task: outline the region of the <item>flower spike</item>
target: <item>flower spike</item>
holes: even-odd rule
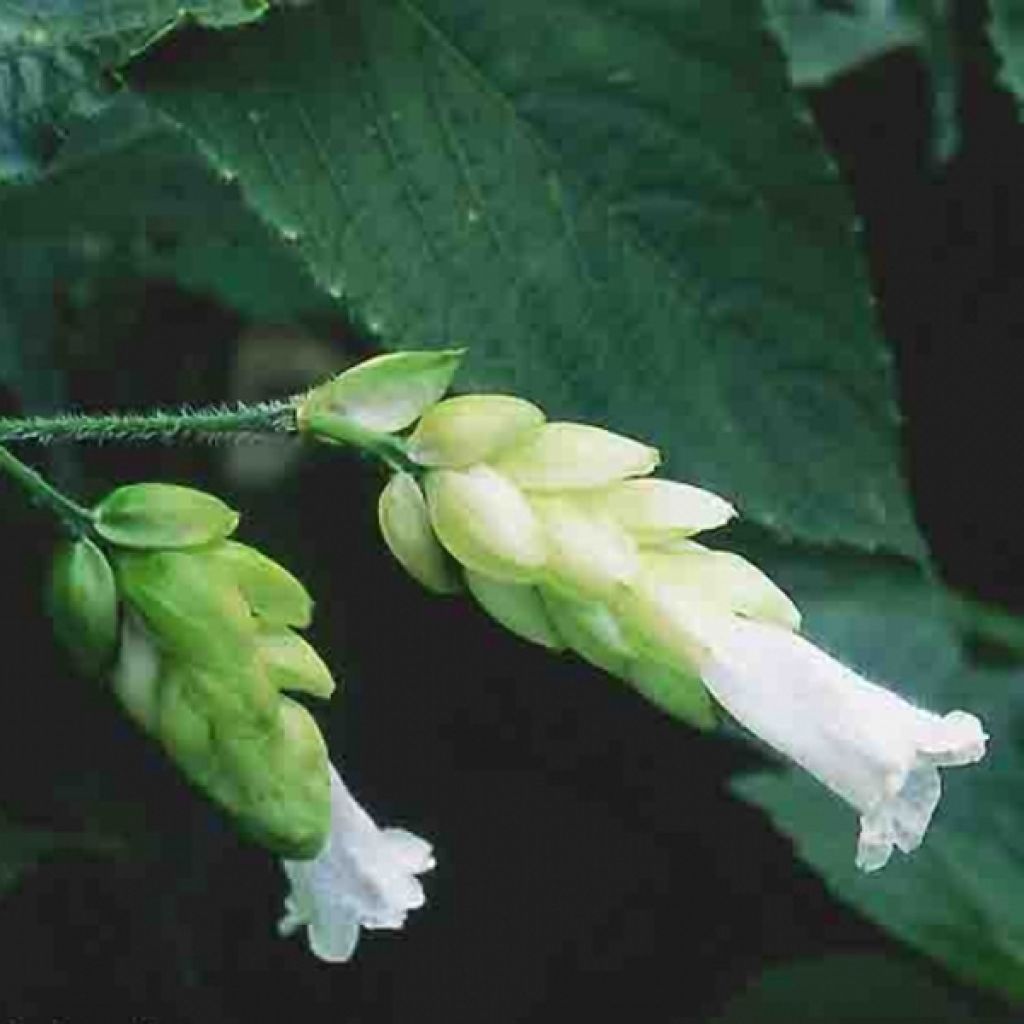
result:
[[[668,713],[700,729],[714,724],[713,698],[751,732],[800,765],[855,808],[862,819],[856,862],[864,871],[883,867],[895,847],[909,853],[920,843],[940,797],[939,768],[973,763],[984,755],[987,738],[979,719],[963,711],[936,715],[863,678],[800,636],[801,610],[765,573],[737,553],[706,548],[691,538],[726,525],[737,513],[731,502],[698,486],[652,477],[661,460],[658,450],[632,438],[584,423],[549,421],[537,406],[512,396],[466,395],[423,405],[401,452],[406,462],[387,490],[380,523],[388,544],[408,571],[430,589],[452,591],[441,570],[460,569],[475,600],[491,617],[519,636],[555,651],[568,650],[613,675]],[[413,498],[400,507],[396,498],[402,488]]]

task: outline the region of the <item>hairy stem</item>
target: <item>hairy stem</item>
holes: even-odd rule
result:
[[[213,442],[229,441],[248,436],[296,433],[294,405],[286,400],[231,408],[219,407],[98,415],[70,413],[22,418],[0,417],[0,443],[23,442],[50,444],[64,441],[105,443],[208,441]]]

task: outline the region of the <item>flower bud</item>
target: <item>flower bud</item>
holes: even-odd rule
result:
[[[313,601],[303,584],[283,566],[252,547],[233,541],[228,541],[210,550],[207,556],[215,563],[234,581],[252,611],[270,626],[304,628],[311,624]]]
[[[89,539],[61,543],[55,552],[51,570],[49,599],[50,611],[56,635],[83,671],[91,675],[100,671],[112,661],[116,650],[118,622],[118,597],[113,571],[102,551]]]
[[[525,497],[509,480],[485,465],[477,465],[465,470],[437,470],[428,474],[425,481],[426,495],[431,522],[441,543],[466,568],[507,582],[533,582],[538,578],[545,561],[545,544],[541,526]]]
[[[661,460],[657,450],[634,440],[590,425],[568,422],[546,423],[528,433],[513,447],[505,451],[492,463],[495,469],[527,491],[557,491],[604,487],[629,477],[642,476],[652,472]]]
[[[364,361],[308,393],[298,406],[297,417],[300,430],[308,430],[311,413],[317,413],[318,424],[329,424],[331,415],[370,431],[390,433],[405,429],[442,397],[448,388],[462,358],[464,349],[442,351],[402,352],[383,355]]]
[[[513,633],[529,641],[554,650],[564,650],[565,644],[552,623],[537,588],[529,585],[504,582],[467,570],[465,576],[470,591],[481,606],[490,616]]]
[[[161,649],[198,663],[216,666],[229,671],[248,662],[252,654],[256,631],[255,621],[239,589],[204,552],[153,551],[149,552],[118,552],[115,561],[116,576],[123,595],[144,621]]]
[[[635,655],[615,616],[606,605],[594,601],[584,602],[568,598],[543,586],[541,593],[545,607],[556,629],[570,647],[586,661],[619,678],[626,678]]]
[[[532,403],[513,396],[472,394],[443,400],[426,411],[409,439],[407,448],[409,456],[420,465],[449,468],[464,468],[497,456],[530,430],[544,424],[545,414]]]
[[[649,701],[660,707],[670,715],[700,730],[710,730],[716,726],[716,716],[714,706],[707,689],[699,677],[663,664],[641,658],[632,663],[626,680]]]
[[[239,519],[238,514],[215,496],[188,487],[159,483],[143,483],[120,487],[103,499],[94,509],[96,531],[107,541],[120,547],[148,549],[169,549],[198,547],[225,538],[236,529]]]
[[[636,543],[612,521],[589,515],[577,504],[565,496],[534,495],[531,505],[543,528],[547,551],[544,573],[544,584],[581,600],[604,600],[630,583],[639,571],[640,564]]]
[[[722,526],[737,514],[731,504],[712,492],[686,484],[664,479],[630,479],[586,495],[586,505],[592,512],[609,517],[642,543],[659,543],[685,537]]]
[[[303,638],[289,629],[260,630],[256,638],[258,656],[271,684],[279,690],[299,691],[324,699],[330,698],[335,688],[335,683],[329,669],[314,648]]]
[[[396,473],[390,480],[381,494],[378,505],[378,521],[383,536],[391,552],[411,576],[429,590],[442,594],[451,594],[461,589],[455,566],[437,538],[431,525],[426,503],[418,483],[410,474]]]

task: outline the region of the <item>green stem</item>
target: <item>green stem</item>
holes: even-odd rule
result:
[[[160,410],[138,413],[90,414],[70,413],[22,418],[0,417],[0,443],[29,442],[48,444],[63,442],[128,443],[137,442],[227,441],[247,436],[299,434],[295,401],[281,400],[257,405],[240,405],[234,408],[212,407],[198,409]],[[306,414],[303,430],[317,434],[322,439],[354,447],[383,461],[394,470],[417,473],[421,469],[410,460],[400,439],[388,434],[370,430],[335,413],[314,411]]]
[[[124,414],[62,414],[21,418],[0,417],[0,443],[31,442],[46,444],[64,441],[79,442],[143,442],[158,441],[177,442],[191,440],[220,441],[247,435],[286,434],[296,432],[294,405],[289,401],[278,401],[249,406],[241,405],[235,408],[214,407],[192,410],[159,410],[151,412]]]
[[[402,440],[392,435],[367,429],[352,421],[331,412],[312,410],[306,412],[303,423],[304,431],[334,442],[355,447],[378,458],[396,471],[417,474],[423,469],[409,458]]]
[[[49,509],[74,533],[80,535],[88,532],[91,528],[92,518],[91,512],[56,489],[35,470],[19,460],[4,448],[0,446],[0,470],[8,475],[26,491],[34,503]]]

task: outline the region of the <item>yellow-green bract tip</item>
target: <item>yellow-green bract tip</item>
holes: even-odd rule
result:
[[[329,413],[368,431],[391,433],[408,428],[430,407],[440,400],[449,387],[464,353],[464,349],[435,351],[399,352],[381,355],[362,362],[309,392],[298,404],[297,419],[300,430],[310,431],[311,413]],[[329,419],[319,415],[315,422],[328,423]]]

